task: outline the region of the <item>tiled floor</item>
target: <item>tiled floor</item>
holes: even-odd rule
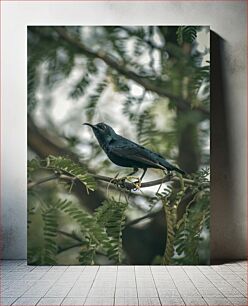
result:
[[[247,262],[240,262],[222,265],[206,266],[103,266],[36,266],[27,266],[25,261],[2,261],[1,268],[1,300],[0,305],[84,305],[169,305],[247,305]]]

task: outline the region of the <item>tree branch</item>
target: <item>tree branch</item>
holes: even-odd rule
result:
[[[86,56],[100,59],[106,63],[109,66],[121,74],[130,79],[134,81],[145,88],[147,91],[151,91],[157,93],[158,95],[166,97],[170,99],[176,104],[179,109],[183,111],[187,110],[191,107],[190,102],[180,97],[174,95],[166,90],[163,86],[159,86],[153,81],[149,79],[143,77],[137,74],[131,70],[121,65],[115,60],[109,56],[106,52],[102,50],[98,51],[94,51],[90,49],[77,39],[68,34],[66,30],[62,27],[58,27],[54,27],[60,38],[61,38],[72,46],[73,46],[81,53],[85,54]],[[194,109],[200,111],[204,116],[209,116],[209,111],[202,106],[198,106]]]
[[[49,181],[59,179],[73,181],[73,180],[77,180],[77,178],[72,176],[61,174],[54,174],[56,175],[52,175],[41,179],[35,182],[29,182],[27,186],[28,188],[29,189],[36,186]]]
[[[72,181],[73,180],[77,180],[77,178],[72,176],[61,174],[58,174],[50,176],[41,179],[35,182],[29,182],[27,187],[29,189],[46,182],[53,180],[59,179]],[[180,183],[181,181],[180,177],[168,175],[160,179],[142,183],[141,184],[140,188],[145,188],[163,184],[163,183],[168,182],[176,182]],[[118,179],[100,175],[89,174],[97,180],[100,180],[108,183],[114,185],[118,184]],[[123,188],[129,190],[136,189],[135,183],[123,181],[121,183]],[[193,185],[197,185],[197,183],[193,180],[185,178],[182,178],[184,184]],[[204,187],[208,187],[209,185],[208,181],[206,184],[201,185]]]
[[[50,176],[39,180],[40,181],[33,182],[32,181],[27,183],[29,184],[27,185],[28,189],[29,189],[43,183],[53,180],[57,179],[60,177],[56,174]]]
[[[60,138],[55,135],[51,138],[46,132],[38,128],[30,116],[28,116],[28,145],[30,149],[34,152],[42,159],[46,158],[49,155],[60,156],[64,156],[68,157],[75,162],[81,164],[82,166],[87,168],[86,165],[79,161],[79,157],[74,153],[68,149],[64,147],[63,143],[60,144]],[[105,196],[103,192],[99,189],[94,192],[87,194],[85,186],[81,182],[77,181],[74,188],[74,192],[77,196],[81,203],[86,206],[89,210],[93,211],[105,200]]]
[[[76,243],[72,245],[61,248],[63,247],[59,247],[57,253],[58,254],[59,254],[66,251],[76,247],[79,247],[83,245],[84,244],[79,242],[77,243]]]
[[[161,210],[155,211],[156,212],[151,212],[143,216],[136,219],[130,221],[126,223],[125,228],[128,227],[132,226],[146,219],[152,218],[159,214],[160,213],[162,209],[161,207]]]
[[[58,249],[57,254],[59,254],[66,251],[76,247],[80,247],[84,245],[85,245],[85,241],[83,240],[74,233],[68,233],[61,230],[58,230],[57,233],[59,233],[65,236],[73,239],[77,241],[79,241],[78,242],[72,245],[61,248],[63,247],[61,247]],[[96,250],[96,254],[105,256],[107,255],[102,252],[101,252],[98,250]]]

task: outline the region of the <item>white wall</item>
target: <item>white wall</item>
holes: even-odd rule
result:
[[[247,141],[246,136],[246,104],[247,100],[246,79],[246,1],[203,1],[186,1],[120,2],[97,2],[27,1],[5,1],[1,3],[2,9],[2,59],[2,163],[1,172],[2,196],[1,206],[2,218],[1,223],[4,234],[3,258],[26,258],[26,136],[26,25],[98,25],[111,25],[149,24],[172,25],[186,24],[191,25],[210,25],[212,30],[224,39],[221,42],[221,55],[224,72],[223,84],[218,84],[215,77],[215,94],[212,100],[215,104],[212,108],[213,113],[212,138],[212,210],[212,258],[245,258],[246,254],[246,154]],[[223,95],[219,95],[218,86],[222,87]]]

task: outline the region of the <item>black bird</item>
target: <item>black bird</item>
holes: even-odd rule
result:
[[[87,123],[83,124],[91,127],[100,145],[107,155],[110,160],[117,165],[124,167],[128,167],[133,168],[133,172],[126,177],[133,175],[140,169],[145,170],[139,180],[139,184],[144,176],[148,168],[155,168],[163,170],[167,170],[169,172],[174,170],[181,174],[185,174],[185,172],[169,163],[160,155],[144,147],[139,145],[134,142],[115,133],[112,127],[104,123],[99,123],[94,125]]]

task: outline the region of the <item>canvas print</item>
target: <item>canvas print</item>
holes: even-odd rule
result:
[[[31,26],[27,27],[28,127],[28,203],[27,208],[28,264],[33,265],[187,265],[209,264],[210,252],[210,85],[210,29],[206,26],[182,26]]]

